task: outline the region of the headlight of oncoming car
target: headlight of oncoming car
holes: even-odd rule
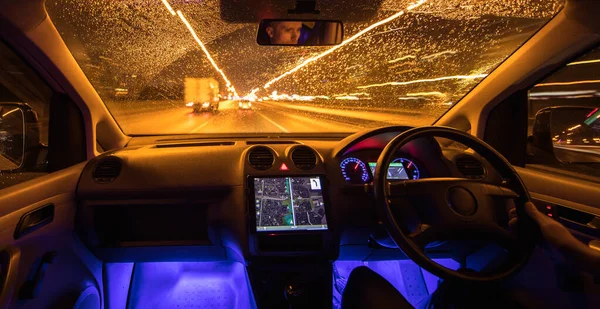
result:
[[[202,107],[207,107],[211,104],[208,102],[204,102],[202,105]]]

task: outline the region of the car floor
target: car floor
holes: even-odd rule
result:
[[[145,263],[116,263],[109,266],[112,282],[108,284],[107,301],[110,308],[257,308],[245,266],[237,262],[147,262]],[[553,259],[542,249],[538,248],[525,268],[507,283],[511,295],[527,308],[595,308],[600,302],[600,285],[594,283],[591,277],[583,275],[575,285],[557,273],[561,262]],[[410,260],[385,260],[377,261],[339,260],[333,263],[333,283],[332,308],[341,308],[341,298],[349,276],[353,269],[359,266],[367,266],[387,280],[415,307],[423,303],[438,287],[439,278],[427,272]],[[434,259],[434,261],[448,268],[457,269],[460,265],[450,258]],[[114,307],[115,302],[122,304]]]
[[[248,277],[243,264],[235,262],[154,262],[152,263],[136,263],[133,270],[132,279],[128,294],[127,308],[208,308],[212,309],[227,308],[241,308],[246,309],[255,308],[255,303],[249,283]]]

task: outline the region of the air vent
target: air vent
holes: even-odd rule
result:
[[[315,152],[311,148],[304,146],[299,146],[294,149],[291,156],[294,163],[296,167],[300,169],[307,170],[313,169],[316,165],[317,160]]]
[[[455,163],[458,169],[466,178],[473,179],[481,179],[485,177],[485,170],[481,162],[472,156],[468,156],[464,155],[466,156],[461,156],[455,159]]]
[[[254,148],[250,151],[249,158],[250,165],[254,168],[258,170],[266,170],[273,166],[274,160],[274,156],[272,152],[269,148],[259,146]]]
[[[122,168],[122,164],[120,159],[116,157],[107,157],[100,160],[96,165],[92,173],[92,177],[96,182],[101,183],[108,183],[114,181],[118,177],[120,173]]]

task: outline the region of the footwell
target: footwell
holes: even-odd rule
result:
[[[233,308],[248,309],[256,307],[245,269],[242,264],[233,262],[203,262],[193,263],[187,262],[183,263],[175,262],[158,262],[154,263],[137,263],[134,268],[127,303],[127,308],[208,308],[206,309]]]

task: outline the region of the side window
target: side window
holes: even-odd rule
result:
[[[600,177],[600,46],[577,59],[569,63],[564,67],[530,89],[528,93],[528,131],[527,162],[528,166],[533,168],[537,167],[554,169],[589,177]]]
[[[50,103],[53,92],[27,64],[12,50],[0,40],[0,189],[40,176],[46,174],[47,162]]]

